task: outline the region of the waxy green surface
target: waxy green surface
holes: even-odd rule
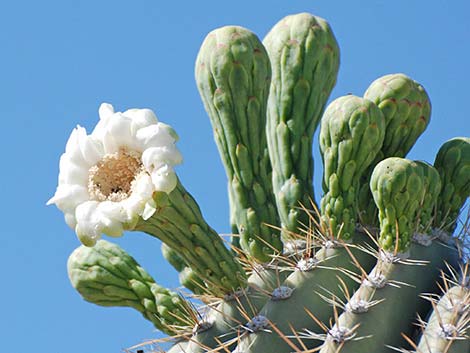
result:
[[[230,205],[230,218],[233,230],[237,230],[241,238],[234,238],[234,244],[241,247],[245,252],[261,262],[268,262],[272,255],[283,251],[279,232],[269,225],[279,225],[272,188],[271,173],[271,165],[269,159],[265,130],[266,120],[266,107],[271,76],[271,66],[266,50],[256,35],[244,28],[235,26],[227,26],[215,30],[208,34],[201,47],[196,62],[196,81],[203,102],[212,124],[215,139],[227,173]]]
[[[362,223],[368,225],[375,225],[377,221],[377,210],[374,204],[370,202],[372,198],[369,188],[370,176],[376,164],[387,157],[405,157],[430,122],[431,110],[431,104],[428,96],[422,85],[402,73],[384,75],[374,81],[365,92],[364,97],[374,102],[382,112],[385,118],[385,136],[383,144],[375,159],[362,178],[360,191],[359,206]]]
[[[220,236],[207,224],[202,215],[198,205],[191,195],[186,191],[179,181],[176,187],[171,193],[156,192],[154,198],[157,208],[154,214],[148,220],[140,220],[134,229],[145,232],[160,239],[171,248],[178,252],[179,257],[206,283],[207,293],[221,297],[246,286],[246,273],[232,252],[228,250]]]
[[[291,232],[297,232],[298,228],[309,224],[309,219],[300,206],[311,208],[311,203],[315,201],[312,182],[313,174],[312,140],[330,93],[336,82],[339,65],[339,48],[330,26],[325,20],[305,13],[285,17],[274,26],[263,41],[272,64],[272,76],[269,94],[267,117],[267,134],[269,153],[273,170],[273,187],[282,227]]]
[[[120,306],[131,307],[141,312],[143,316],[154,324],[156,328],[170,335],[174,335],[175,331],[170,327],[190,328],[191,322],[189,314],[190,307],[180,295],[158,285],[150,275],[126,252],[121,247],[104,240],[99,240],[94,247],[79,246],[70,256],[67,265],[70,280],[73,286],[85,300],[103,306]]]
[[[412,235],[416,231],[418,211],[424,197],[425,187],[425,180],[422,167],[415,162],[406,159],[395,157],[391,157],[382,161],[375,167],[371,177],[370,186],[376,205],[379,211],[380,230],[379,245],[383,250],[394,252],[403,253],[407,252],[411,244]]]
[[[424,180],[424,194],[418,213],[418,227],[417,231],[421,233],[430,233],[432,224],[436,215],[435,214],[435,209],[442,185],[440,176],[437,170],[433,166],[426,162],[420,161],[415,162],[422,168]]]
[[[354,234],[357,221],[357,200],[359,188],[359,180],[369,165],[374,159],[383,142],[385,124],[383,114],[373,102],[353,95],[348,95],[334,100],[327,108],[322,118],[319,141],[324,166],[323,187],[325,194],[321,201],[322,226],[333,236],[348,239]]]
[[[466,137],[458,137],[450,140],[442,145],[437,154],[434,164],[440,175],[442,183],[442,189],[438,199],[438,203],[436,209],[435,227],[443,229],[451,233],[454,231],[457,225],[457,220],[461,209],[470,195],[470,138]]]

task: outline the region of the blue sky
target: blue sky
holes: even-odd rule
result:
[[[349,93],[361,95],[374,79],[388,73],[403,72],[423,84],[431,98],[433,109],[430,126],[408,156],[432,162],[441,143],[454,136],[470,136],[468,108],[470,72],[470,6],[468,1],[367,1],[355,2],[326,0],[214,1],[107,1],[50,1],[4,1],[0,6],[0,114],[2,123],[0,145],[4,152],[1,177],[1,255],[2,280],[0,287],[0,351],[11,353],[21,353],[29,350],[41,353],[114,353],[157,335],[150,324],[131,309],[103,308],[84,302],[69,284],[66,272],[66,258],[80,244],[55,207],[46,207],[45,202],[55,191],[59,159],[71,130],[79,123],[90,131],[98,119],[97,110],[101,102],[111,102],[118,111],[136,107],[153,109],[161,120],[173,126],[180,136],[179,146],[186,162],[176,169],[185,186],[197,199],[209,223],[220,233],[229,233],[225,176],[211,132],[211,127],[195,86],[193,68],[199,46],[209,31],[222,25],[235,24],[249,28],[262,38],[277,21],[286,15],[306,11],[328,19],[341,47],[341,66],[337,85],[332,94],[333,98]],[[178,286],[176,274],[161,258],[158,241],[142,234],[130,233],[117,241],[129,252],[162,284],[173,288]],[[315,184],[318,198],[320,193],[321,166],[318,149],[315,145]]]

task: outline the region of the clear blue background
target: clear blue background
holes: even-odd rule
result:
[[[37,353],[115,353],[157,335],[150,324],[131,309],[103,308],[84,302],[69,284],[65,267],[68,254],[80,244],[55,207],[46,207],[45,203],[55,190],[59,159],[71,130],[79,123],[90,130],[98,120],[97,110],[101,102],[111,102],[118,111],[134,107],[153,108],[161,120],[174,126],[181,138],[179,145],[186,160],[178,169],[179,176],[198,201],[209,223],[221,233],[229,233],[225,175],[212,137],[210,124],[199,98],[194,81],[193,66],[199,46],[210,29],[229,24],[237,24],[251,29],[261,37],[281,18],[292,13],[307,11],[325,18],[330,22],[341,48],[341,65],[338,82],[332,98],[349,93],[361,95],[373,79],[388,73],[404,72],[423,84],[431,97],[433,108],[431,125],[410,153],[411,158],[432,161],[439,146],[453,136],[469,135],[470,27],[468,1],[299,1],[288,0],[188,1],[104,1],[52,0],[32,1],[2,1],[0,8],[0,145],[2,152],[1,172],[0,351],[10,353],[33,351]],[[161,258],[158,241],[142,234],[129,233],[118,242],[138,259],[160,283],[173,288],[177,286],[176,274]],[[315,146],[316,165],[315,182],[318,198],[320,194],[321,163]]]

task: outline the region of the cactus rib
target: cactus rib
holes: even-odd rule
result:
[[[178,251],[181,257],[206,284],[208,292],[219,297],[237,290],[246,287],[246,276],[245,272],[232,253],[225,247],[221,238],[205,221],[196,202],[178,181],[177,187],[171,193],[156,193],[157,210],[152,217],[145,221],[140,221],[134,229],[143,231],[160,239],[170,247]]]

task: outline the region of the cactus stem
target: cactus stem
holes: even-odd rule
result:
[[[191,338],[191,342],[188,346],[187,351],[193,353],[202,353],[218,347],[224,347],[228,349],[234,345],[237,341],[237,328],[242,327],[244,322],[249,322],[251,318],[257,315],[262,306],[269,298],[272,291],[278,284],[282,282],[288,273],[279,272],[273,262],[271,265],[277,270],[273,270],[269,265],[262,265],[253,260],[247,264],[252,265],[252,273],[248,279],[249,287],[245,289],[238,291],[235,296],[225,298],[207,306],[207,313],[202,321],[214,324],[205,330],[198,332]],[[220,342],[223,338],[224,342]]]
[[[315,312],[319,322],[326,321],[330,315],[330,308],[325,306],[325,310],[319,310],[323,303],[322,297],[314,293],[323,287],[337,293],[337,275],[342,277],[349,289],[356,285],[341,269],[351,270],[355,269],[345,248],[349,247],[368,272],[371,267],[374,259],[367,253],[363,252],[354,244],[354,240],[359,241],[363,237],[354,235],[354,239],[350,239],[352,244],[347,244],[339,240],[332,241],[328,239],[324,240],[327,245],[316,252],[315,256],[321,263],[309,271],[293,271],[282,285],[287,286],[294,289],[290,298],[279,301],[268,301],[259,314],[267,317],[277,329],[286,335],[290,332],[297,332],[306,327],[313,327],[312,318],[308,315],[308,311]],[[270,333],[261,331],[241,338],[239,345],[240,351],[251,352],[267,351],[274,352],[285,352],[291,344],[274,332]],[[310,339],[303,342],[310,349],[317,341]],[[308,297],[307,301],[299,299]]]
[[[422,246],[414,243],[406,254],[381,250],[377,253],[377,264],[372,271],[363,278],[361,286],[349,300],[347,306],[342,306],[345,310],[340,317],[335,320],[335,327],[343,330],[356,328],[358,336],[361,340],[353,339],[344,344],[341,351],[345,353],[362,351],[377,352],[382,352],[386,345],[396,344],[400,339],[398,332],[410,332],[411,327],[407,327],[416,310],[421,313],[426,308],[417,298],[418,293],[432,291],[434,284],[431,280],[436,277],[436,268],[442,268],[446,260],[452,262],[452,251],[435,242],[432,246]],[[322,353],[337,352],[339,344],[334,337],[327,337],[320,351]],[[387,330],[383,331],[375,329],[384,316],[390,317]],[[354,306],[360,302],[360,310],[354,310]],[[400,310],[395,309],[399,304]],[[362,341],[366,336],[367,340]]]

